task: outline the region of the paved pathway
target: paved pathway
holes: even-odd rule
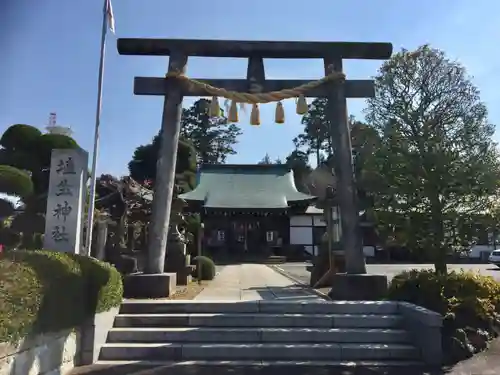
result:
[[[224,267],[216,277],[195,299],[199,301],[213,300],[234,301],[273,300],[302,301],[320,299],[319,297],[308,289],[295,285],[291,280],[265,265],[257,264],[241,264],[239,265],[228,265]]]

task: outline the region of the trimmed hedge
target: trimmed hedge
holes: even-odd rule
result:
[[[0,255],[0,342],[14,342],[27,336],[77,327],[96,314],[117,306],[122,302],[123,288],[121,276],[115,268],[107,263],[88,257],[71,254],[41,250],[29,251],[23,250],[6,252]]]
[[[442,334],[445,363],[451,364],[467,358],[485,349],[488,345],[488,341],[498,336],[500,332],[500,283],[491,277],[471,272],[451,272],[445,275],[437,274],[432,270],[411,270],[395,276],[390,285],[388,293],[389,299],[394,300],[407,301],[440,313],[444,318]]]
[[[471,319],[478,324],[488,324],[500,310],[500,283],[491,277],[485,276],[471,272],[451,272],[446,275],[437,274],[432,270],[410,270],[402,273],[394,277],[389,288],[389,299],[400,300],[410,302],[422,306],[446,316],[450,313],[454,315],[457,325],[462,326],[471,325]]]

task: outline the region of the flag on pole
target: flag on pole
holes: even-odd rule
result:
[[[114,34],[115,32],[115,25],[113,11],[112,7],[111,0],[106,0],[106,8],[107,22],[109,30]]]

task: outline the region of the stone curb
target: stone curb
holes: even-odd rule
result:
[[[283,276],[284,276],[295,283],[304,288],[310,291],[321,298],[326,300],[331,301],[331,299],[327,294],[315,289],[304,283],[300,280],[292,276],[285,271],[280,267],[276,265],[267,265],[267,266]]]

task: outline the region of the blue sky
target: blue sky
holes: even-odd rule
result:
[[[133,76],[164,76],[168,61],[166,57],[119,56],[116,49],[116,37],[146,37],[259,40],[346,41],[368,41],[393,42],[396,51],[403,47],[411,49],[425,43],[445,50],[449,55],[466,65],[489,108],[491,121],[500,125],[500,49],[500,2],[491,0],[467,0],[447,1],[355,0],[345,1],[323,0],[255,0],[248,2],[233,0],[184,0],[180,2],[161,0],[113,0],[117,36],[109,34],[107,43],[98,173],[127,174],[127,164],[136,146],[150,141],[160,128],[162,98],[133,96],[132,90]],[[16,122],[46,127],[49,112],[57,112],[58,124],[72,126],[74,136],[84,149],[92,150],[103,0],[0,0],[0,132]],[[243,132],[236,147],[238,154],[228,160],[233,163],[256,163],[268,152],[272,158],[283,157],[292,150],[292,138],[300,132],[300,117],[294,113],[294,103],[285,103],[287,122],[282,125],[274,124],[274,104],[261,107],[262,126],[252,128],[244,115],[240,122]],[[190,58],[187,75],[200,78],[244,78],[246,73],[246,60],[240,59]],[[321,60],[266,60],[267,78],[315,79],[323,75]],[[375,75],[381,61],[347,61],[344,66],[348,78],[364,79]],[[349,100],[349,113],[360,116],[364,100]]]

